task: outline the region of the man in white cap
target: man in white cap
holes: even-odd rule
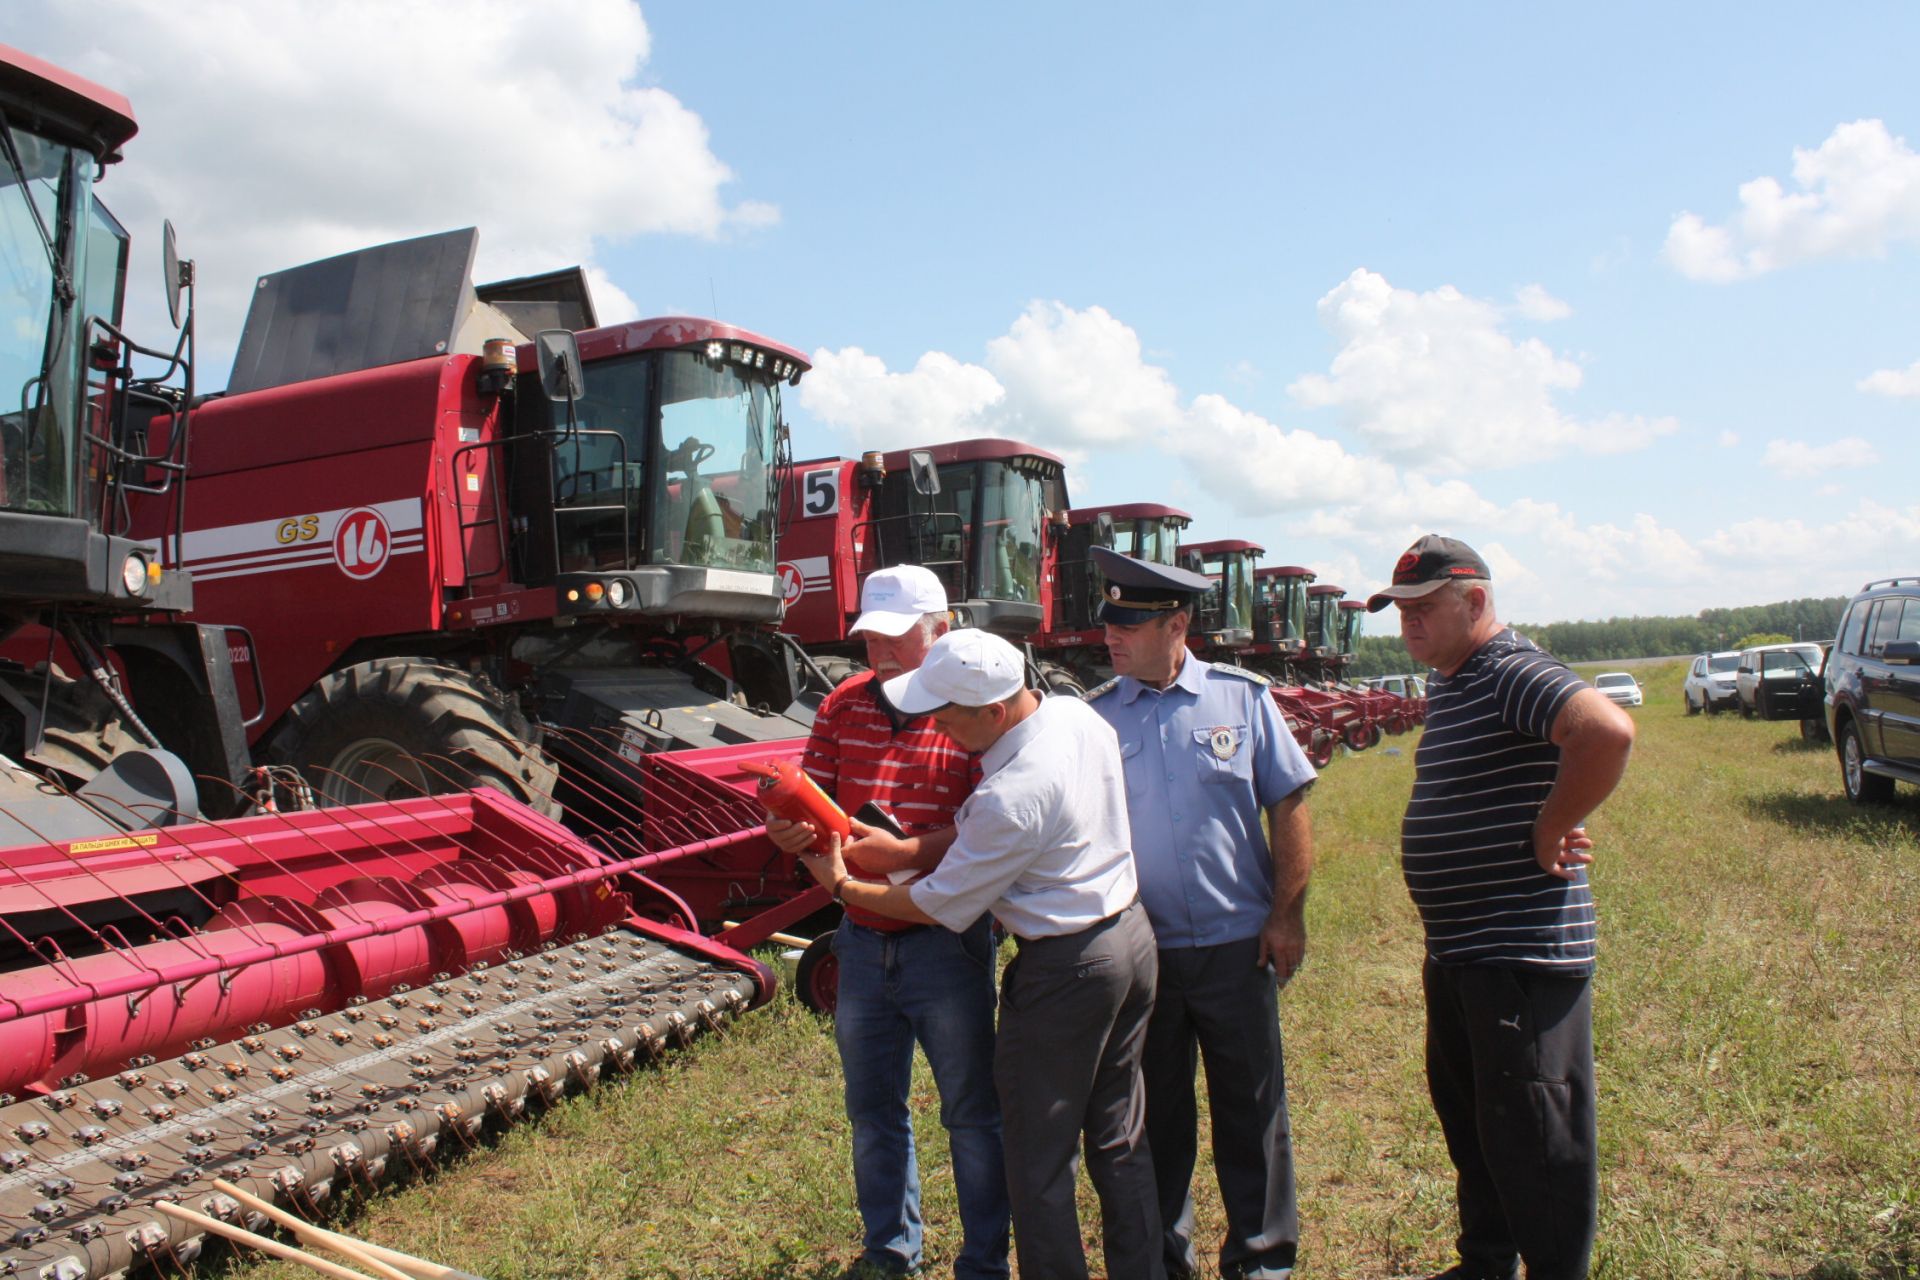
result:
[[[852,1126],[856,1199],[863,1223],[862,1261],[868,1271],[901,1275],[921,1267],[923,1238],[920,1187],[908,1101],[915,1042],[919,1042],[934,1075],[949,1143],[963,1236],[954,1270],[958,1280],[1008,1276],[1009,1215],[998,1104],[993,1080],[994,948],[985,916],[960,930],[898,919],[849,904],[832,946],[840,967],[834,1032],[843,1067],[846,1109]],[[948,626],[946,594],[935,574],[920,566],[902,566],[872,573],[862,587],[862,613],[851,630],[864,636],[871,671],[846,679],[822,702],[802,761],[807,772],[848,813],[871,801],[888,811],[910,836],[951,831],[955,813],[972,788],[976,763],[925,715],[902,713],[881,695],[881,681],[915,671]],[[851,851],[846,860],[849,874],[883,883],[891,870],[933,866],[946,842],[937,838],[909,857]],[[805,849],[815,836],[811,825],[772,818],[766,830],[788,853]]]
[[[1106,1274],[1113,1280],[1165,1280],[1154,1178],[1145,1132],[1141,1053],[1154,995],[1157,950],[1137,894],[1119,748],[1112,729],[1077,698],[1041,698],[1025,687],[1022,657],[1008,642],[979,630],[960,630],[939,638],[917,669],[886,681],[886,697],[908,714],[929,714],[960,747],[979,752],[983,779],[958,812],[954,833],[901,842],[855,827],[854,855],[878,846],[908,858],[929,844],[945,853],[932,874],[911,884],[885,885],[852,876],[836,840],[828,855],[806,860],[816,877],[847,907],[914,922],[969,929],[991,912],[1015,936],[1021,949],[1004,974],[994,1066],[1004,1125],[1015,1240],[1022,1275],[1050,1280],[1084,1280],[1089,1275],[1075,1204],[1075,1175],[1082,1141],[1101,1206]]]

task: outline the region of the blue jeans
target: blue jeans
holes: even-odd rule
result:
[[[934,926],[891,935],[843,919],[832,946],[840,967],[834,1027],[845,1079],[846,1110],[852,1125],[856,1197],[864,1228],[863,1260],[890,1271],[905,1272],[920,1266],[923,1236],[919,1181],[908,1101],[915,1041],[923,1048],[941,1098],[941,1122],[947,1130],[964,1240],[954,1268],[958,1280],[1009,1276],[1009,1213],[999,1109],[993,1076],[994,1012],[994,961],[989,919],[984,917],[962,935]]]

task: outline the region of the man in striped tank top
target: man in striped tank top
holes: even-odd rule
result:
[[[1425,931],[1426,1058],[1430,1092],[1457,1174],[1460,1262],[1434,1280],[1514,1280],[1524,1260],[1528,1280],[1575,1280],[1588,1274],[1596,1218],[1597,1165],[1591,1011],[1596,918],[1586,872],[1594,847],[1582,824],[1620,782],[1631,750],[1635,726],[1623,710],[1496,618],[1489,570],[1480,555],[1458,540],[1429,534],[1399,558],[1391,585],[1368,600],[1371,612],[1396,604],[1408,653],[1432,667],[1427,723],[1415,757],[1415,784],[1402,824],[1402,870]]]
[[[845,1103],[852,1127],[855,1197],[863,1223],[863,1271],[901,1276],[920,1269],[924,1231],[909,1096],[915,1042],[923,1049],[940,1095],[964,1237],[953,1267],[957,1280],[982,1280],[1009,1276],[1010,1207],[1004,1167],[1001,1117],[993,1074],[995,993],[991,920],[984,914],[963,932],[897,919],[849,903],[832,945],[840,966],[834,1031],[845,1077]],[[865,636],[870,671],[846,679],[821,703],[802,761],[804,769],[849,814],[870,800],[889,812],[910,837],[930,836],[912,863],[889,856],[891,841],[882,834],[848,849],[845,861],[852,878],[885,884],[894,871],[935,867],[952,841],[955,815],[979,776],[977,761],[925,715],[904,715],[882,696],[882,681],[917,670],[948,625],[948,602],[937,576],[922,566],[903,566],[870,573],[862,588],[862,612],[851,630]],[[766,827],[775,844],[796,854],[812,843],[813,827],[774,819]]]

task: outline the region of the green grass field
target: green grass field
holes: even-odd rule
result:
[[[1903,788],[1891,807],[1856,811],[1843,799],[1830,750],[1803,748],[1796,727],[1681,714],[1678,664],[1638,670],[1648,689],[1635,760],[1623,787],[1592,824],[1602,947],[1596,999],[1603,1189],[1595,1275],[1615,1280],[1709,1277],[1920,1277],[1920,794]],[[825,1279],[840,1276],[857,1251],[858,1233],[832,1033],[783,994],[770,1008],[658,1068],[574,1100],[423,1184],[381,1196],[347,1221],[354,1233],[494,1279],[597,1276]],[[1451,1261],[1452,1180],[1422,1074],[1418,927],[1397,871],[1397,822],[1412,775],[1411,734],[1331,765],[1312,800],[1320,856],[1310,899],[1310,963],[1282,997],[1303,1217],[1301,1280],[1421,1276]],[[915,1083],[931,1274],[948,1272],[958,1230],[935,1096],[923,1070]],[[1199,1201],[1202,1239],[1213,1240],[1221,1217],[1204,1173]],[[290,1266],[232,1267],[246,1280],[311,1274]],[[1091,1194],[1082,1194],[1089,1241],[1097,1241]]]

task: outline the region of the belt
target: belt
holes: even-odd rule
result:
[[[841,924],[866,931],[880,937],[902,937],[941,927],[937,925],[918,923],[909,923],[895,929],[879,929],[845,917]]]
[[[1139,899],[1137,898],[1126,906],[1108,916],[1075,930],[1064,933],[1028,937],[1009,931],[1018,946],[1023,947],[1034,944],[1078,937],[1110,927],[1128,912],[1139,906]]]

